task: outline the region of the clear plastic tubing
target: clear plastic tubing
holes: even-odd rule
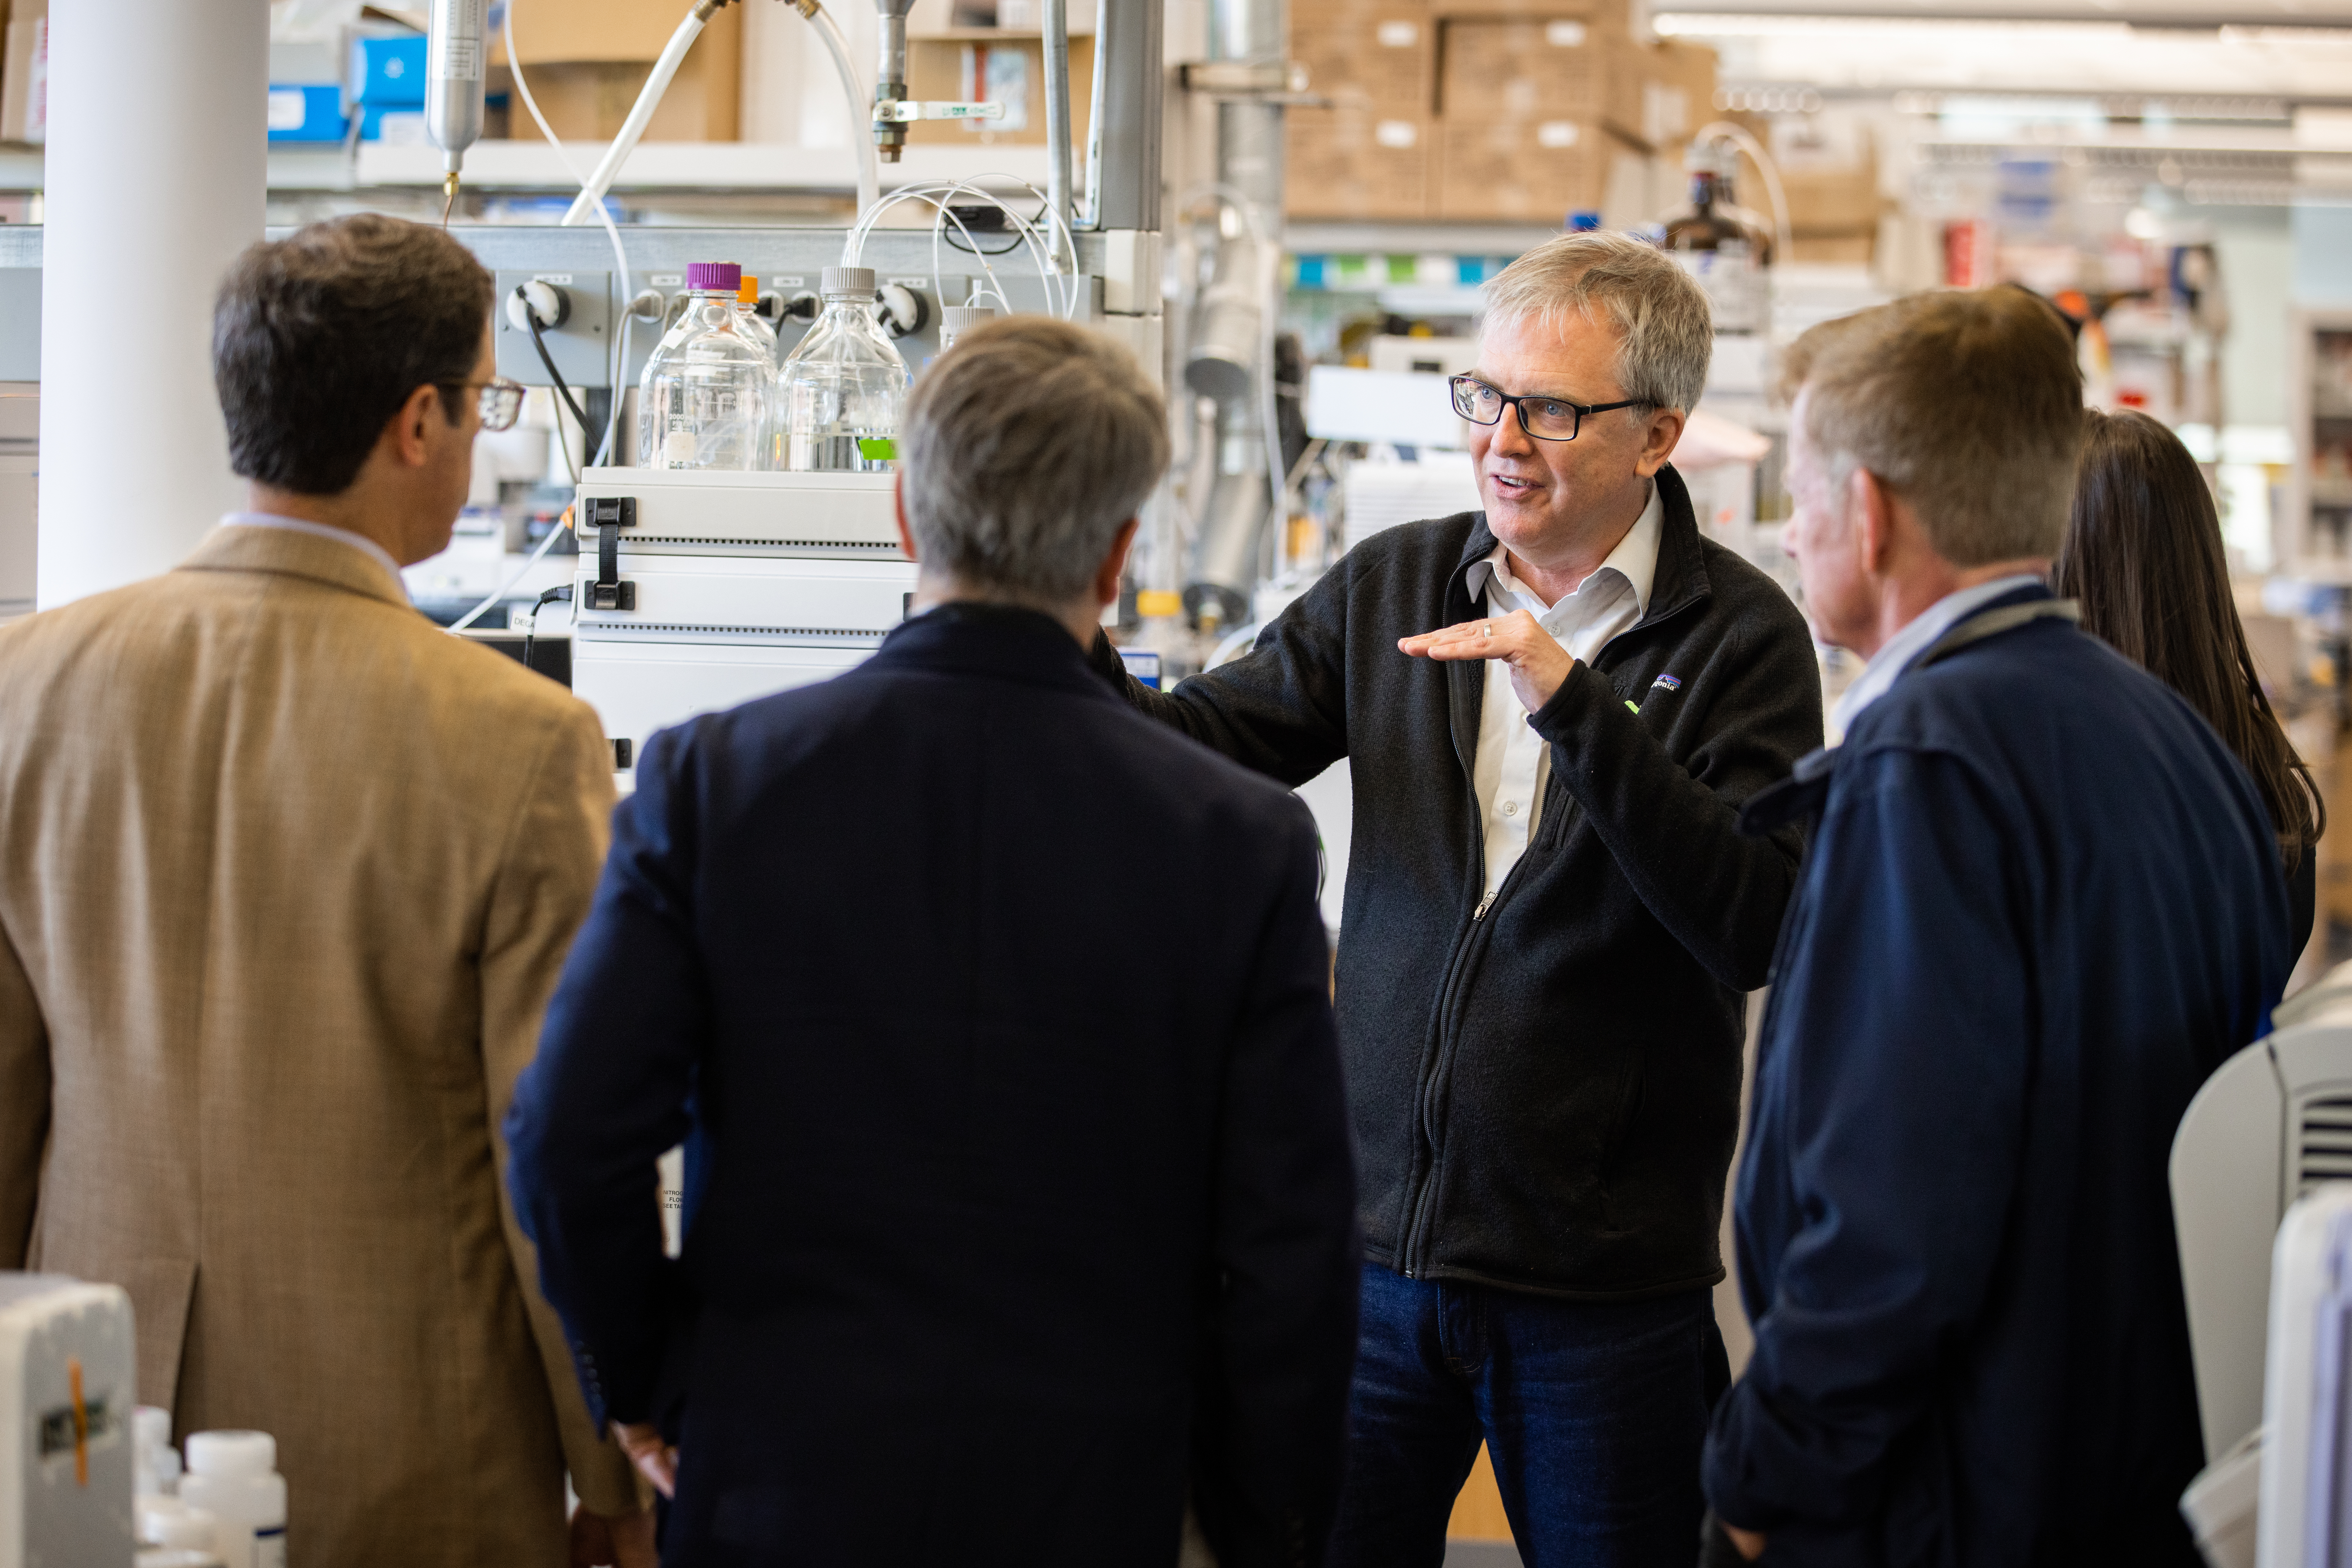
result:
[[[740,266],[730,263],[695,263],[688,266],[685,308],[647,361],[639,389],[638,466],[671,469],[741,470],[763,467],[775,354],[748,333],[737,299],[741,280]]]
[[[875,318],[875,271],[862,267],[824,268],[821,279],[822,314],[777,372],[773,467],[791,471],[890,471],[909,383],[907,364]]]
[[[741,279],[737,298],[744,332],[765,350],[772,364],[779,359],[781,353],[780,341],[774,329],[756,312],[759,300],[759,279],[753,275],[744,274]]]

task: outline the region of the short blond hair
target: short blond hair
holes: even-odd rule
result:
[[[1879,478],[1913,508],[1937,554],[1957,567],[2056,555],[2065,531],[2085,425],[2080,374],[2070,335],[2053,307],[2024,289],[2004,288],[1922,294],[1817,325],[1800,337],[1782,358],[1781,388],[1792,399],[1805,393],[1804,432],[1840,482],[1858,466]]]
[[[1555,237],[1519,257],[1486,285],[1481,331],[1538,321],[1555,327],[1570,312],[1613,328],[1619,338],[1614,371],[1623,395],[1658,407],[1687,411],[1698,405],[1711,363],[1713,331],[1710,300],[1695,279],[1658,247],[1632,235],[1591,232]]]

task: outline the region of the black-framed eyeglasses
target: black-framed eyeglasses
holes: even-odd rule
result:
[[[1516,406],[1520,426],[1531,437],[1567,442],[1577,438],[1583,417],[1620,409],[1652,406],[1647,400],[1633,399],[1584,406],[1561,399],[1533,395],[1507,395],[1475,376],[1465,374],[1449,378],[1454,408],[1461,417],[1482,426],[1498,425],[1506,406]]]
[[[454,393],[468,389],[478,389],[478,410],[482,429],[493,433],[509,430],[518,419],[527,389],[520,384],[503,376],[486,382],[467,382],[444,384],[444,390]]]

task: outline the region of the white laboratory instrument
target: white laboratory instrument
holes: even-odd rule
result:
[[[2291,1204],[2321,1183],[2352,1179],[2352,996],[2310,1013],[2234,1055],[2219,1068],[2194,1098],[2175,1137],[2168,1174],[2207,1457],[2216,1460],[2261,1423],[2273,1237]]]
[[[89,1284],[56,1275],[0,1273],[0,1568],[83,1568],[89,1564],[130,1563],[134,1551],[131,1416],[136,1402],[132,1313],[128,1295],[117,1286]]]
[[[635,753],[655,729],[837,674],[867,658],[910,611],[917,570],[899,547],[891,473],[803,473],[593,468],[583,473],[574,513],[582,552],[574,585],[573,690],[599,712],[624,784],[632,783]]]
[[[2352,1183],[2332,1182],[2318,1185],[2294,1204],[2277,1230],[2271,1271],[2256,1560],[2261,1568],[2339,1568],[2352,1558]]]

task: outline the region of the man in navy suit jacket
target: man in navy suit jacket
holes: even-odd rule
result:
[[[599,889],[509,1115],[512,1189],[592,1400],[673,1500],[663,1545],[667,1564],[1174,1564],[1189,1500],[1223,1568],[1319,1563],[1339,1488],[1360,1263],[1311,819],[1292,795],[1131,710],[1084,657],[1168,451],[1161,400],[1122,349],[1062,322],[1015,317],[966,336],[916,388],[901,443],[901,530],[923,568],[915,616],[849,675],[694,721],[647,743]],[[690,1149],[684,1255],[665,1259],[651,1166],[682,1139]]]

